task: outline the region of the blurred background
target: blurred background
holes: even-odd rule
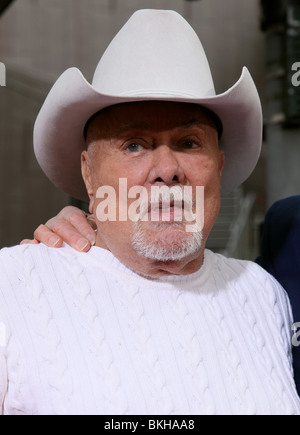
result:
[[[240,188],[223,198],[220,216],[208,242],[208,248],[234,257],[253,259],[258,255],[262,225],[267,208],[276,200],[300,193],[300,87],[292,83],[294,64],[300,62],[300,0],[24,0],[0,0],[0,61],[6,66],[6,86],[1,82],[0,95],[0,247],[17,244],[24,238],[31,238],[35,228],[55,215],[63,207],[76,202],[52,186],[37,164],[33,153],[32,134],[35,118],[50,88],[61,73],[70,66],[77,66],[90,82],[96,66],[107,45],[136,9],[147,8],[172,9],[182,14],[190,23],[200,37],[210,63],[217,93],[224,92],[239,79],[243,66],[247,66],[255,81],[263,103],[265,120],[263,150],[256,169],[250,179]]]

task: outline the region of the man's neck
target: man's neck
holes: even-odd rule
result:
[[[145,277],[154,278],[173,275],[188,275],[196,272],[203,266],[204,259],[205,242],[201,247],[201,249],[194,254],[175,261],[160,261],[146,258],[136,253],[132,248],[124,250],[120,249],[114,249],[114,246],[109,247],[104,243],[99,234],[98,233],[96,244],[96,246],[100,247],[109,251],[122,263],[127,267],[136,273]]]

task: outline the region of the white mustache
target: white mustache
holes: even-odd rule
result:
[[[183,211],[185,217],[190,216],[190,221],[193,213],[193,206],[194,202],[192,193],[190,189],[184,189],[180,186],[174,186],[170,187],[166,186],[152,186],[151,188],[150,195],[140,196],[140,207],[139,220],[147,220],[148,214],[152,211],[157,211],[161,209],[169,209],[172,207],[179,209]]]

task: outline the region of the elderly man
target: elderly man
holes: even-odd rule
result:
[[[256,264],[223,258],[205,249],[206,240],[219,212],[220,191],[229,190],[241,183],[253,170],[259,155],[261,139],[261,107],[255,87],[247,69],[235,86],[222,95],[215,95],[207,60],[196,34],[181,16],[174,12],[144,10],[135,13],[109,46],[97,68],[91,86],[76,69],[67,70],[54,85],[36,121],[34,136],[35,151],[42,168],[54,183],[68,193],[80,199],[88,198],[97,228],[95,246],[86,254],[65,245],[60,249],[28,244],[1,251],[0,314],[2,337],[0,350],[0,400],[2,413],[55,414],[300,414],[300,403],[296,392],[291,369],[291,310],[285,293],[278,283]]]

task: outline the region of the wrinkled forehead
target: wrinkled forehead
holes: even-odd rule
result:
[[[222,131],[222,125],[220,120],[215,114],[206,108],[195,104],[171,102],[151,101],[144,102],[124,103],[106,108],[98,112],[91,117],[86,124],[84,134],[87,141],[92,137],[95,139],[95,135],[101,138],[108,138],[119,135],[126,131],[133,129],[144,130],[160,130],[181,127],[188,128],[196,125],[201,126],[207,125],[216,129],[220,138]]]

